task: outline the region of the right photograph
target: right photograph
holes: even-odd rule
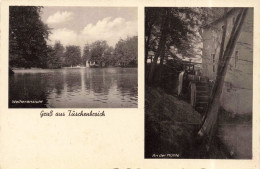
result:
[[[254,8],[234,7],[191,7],[145,7],[145,152],[145,159],[155,158],[194,159],[252,159],[252,137],[253,79],[253,50]]]

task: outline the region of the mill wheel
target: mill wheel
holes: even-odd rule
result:
[[[196,84],[193,82],[191,82],[190,85],[190,95],[191,93],[190,98],[190,103],[192,106],[193,107],[197,106],[196,105]]]
[[[191,104],[195,109],[197,111],[202,115],[204,115],[206,112],[208,107],[209,97],[209,81],[207,77],[200,77],[200,80],[196,82],[192,82],[190,85],[190,87],[191,101],[190,99]]]

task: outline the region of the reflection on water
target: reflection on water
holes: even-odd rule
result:
[[[130,107],[137,108],[137,68],[82,68],[78,69],[36,70],[15,70],[15,74],[9,77],[9,107],[16,107],[20,108],[25,107],[36,107],[73,108],[126,108]]]

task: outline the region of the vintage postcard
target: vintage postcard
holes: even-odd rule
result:
[[[260,3],[255,1],[241,0],[220,1],[214,0],[200,0],[196,1],[170,0],[166,1],[152,0],[132,0],[128,1],[118,0],[98,1],[82,0],[77,1],[11,0],[1,0],[1,19],[0,96],[0,169],[83,169],[87,168],[134,169],[217,169],[221,168],[260,169],[260,119],[259,76],[260,58],[258,53],[260,49],[260,21]]]

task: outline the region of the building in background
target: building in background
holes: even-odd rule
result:
[[[228,145],[233,153],[241,158],[248,158],[252,157],[252,140],[248,139],[252,137],[252,119],[253,79],[253,8],[249,8],[240,36],[236,44],[235,49],[231,58],[226,76],[221,98],[221,106],[225,111],[225,112],[220,119],[226,119],[219,122],[224,124],[220,125],[219,132],[222,141]],[[239,8],[228,8],[227,13],[222,17],[203,27],[200,33],[203,39],[202,75],[209,77],[210,80],[214,81],[216,77],[220,47],[225,18],[227,19],[227,26],[225,42],[225,48],[229,40],[233,25],[239,12]]]

